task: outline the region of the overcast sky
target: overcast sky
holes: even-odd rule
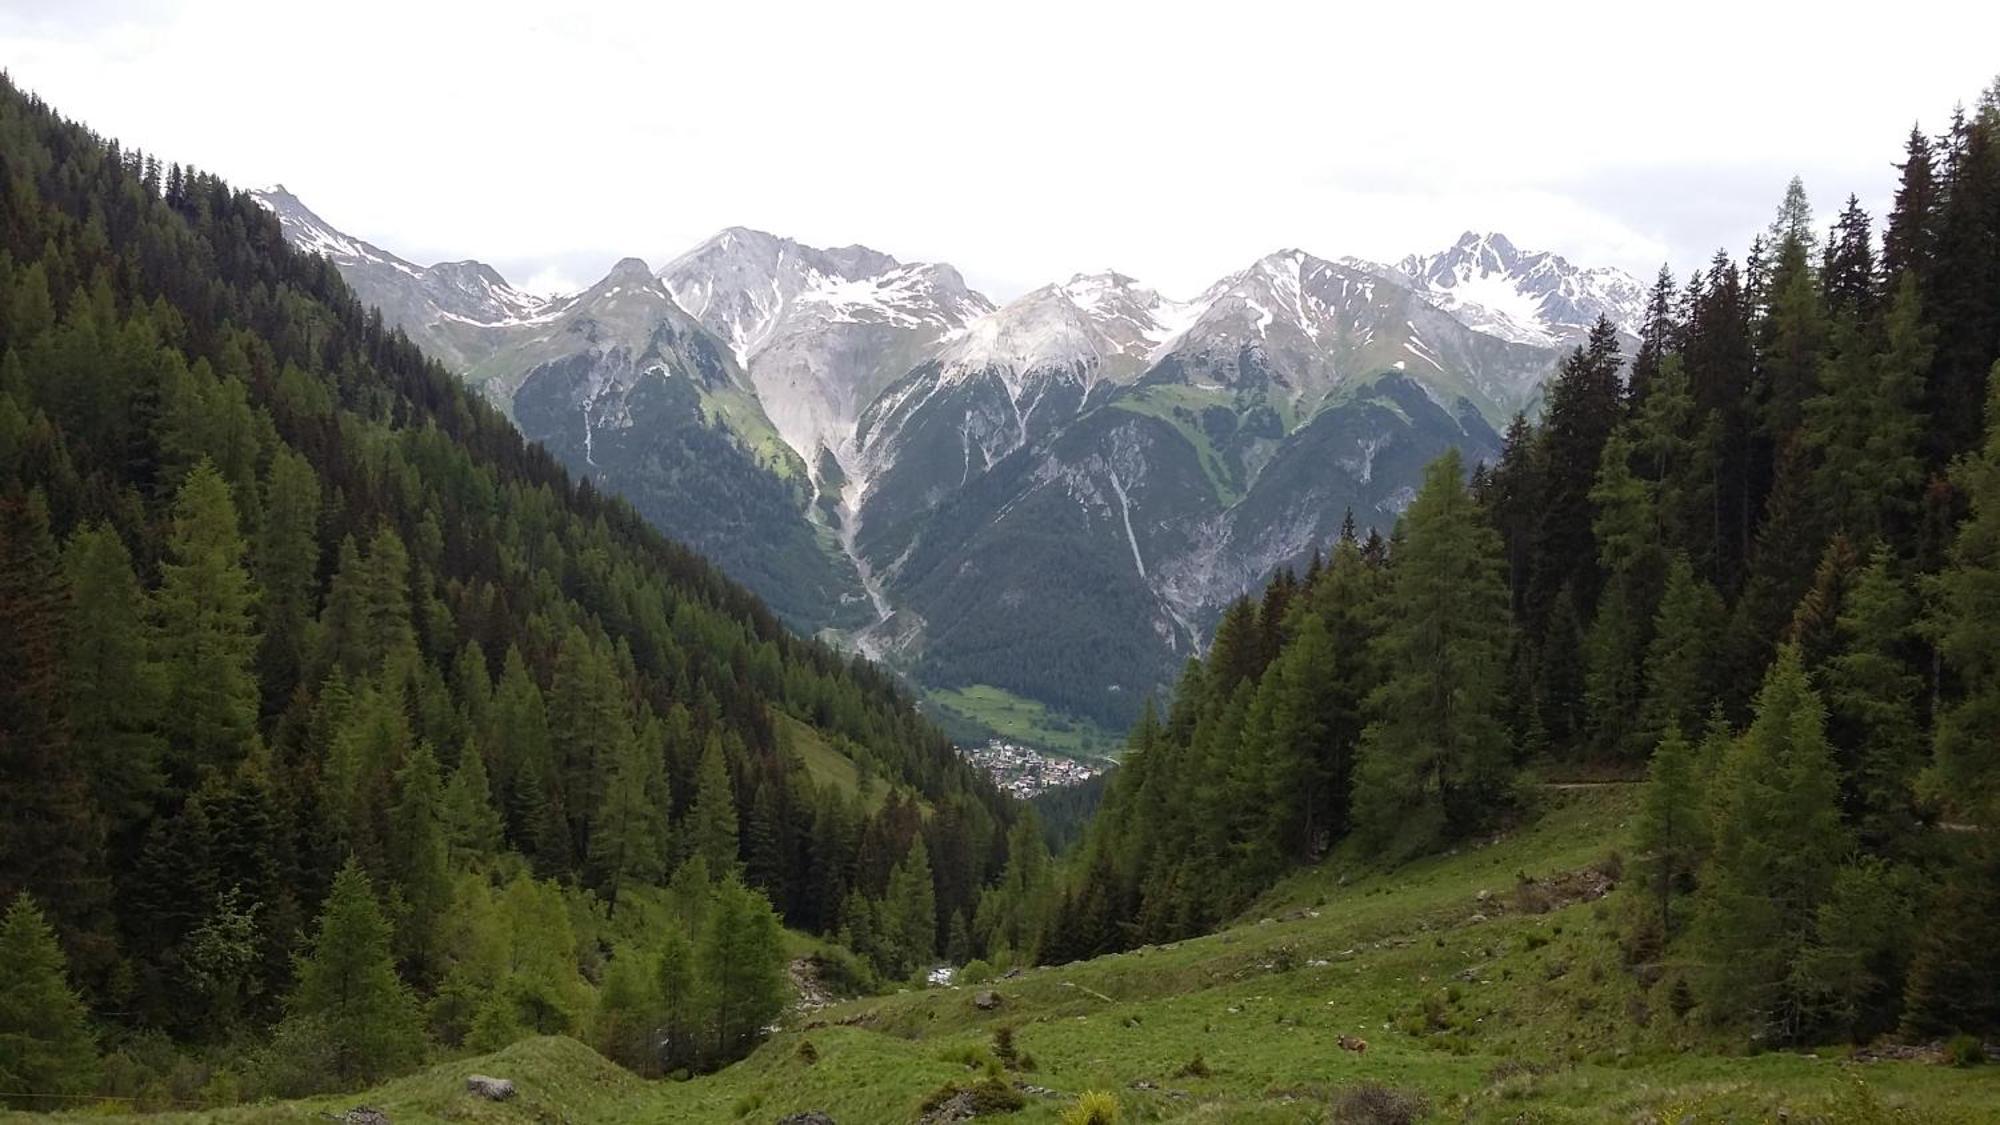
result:
[[[617,258],[636,254],[657,266],[727,224],[756,226],[823,246],[862,242],[906,259],[947,260],[999,299],[1075,272],[1115,267],[1181,297],[1279,247],[1384,258],[1446,246],[1465,228],[1503,230],[1519,245],[1649,276],[1665,260],[1680,272],[1763,228],[1794,171],[1826,214],[1853,190],[1879,215],[1909,126],[1942,129],[1955,102],[1971,102],[2000,66],[2000,2],[1763,4],[1252,3],[916,2],[566,4],[549,0],[144,3],[139,0],[0,0],[0,58],[15,80],[100,131],[251,187],[283,182],[332,224],[419,262],[477,257],[531,288],[587,285]]]

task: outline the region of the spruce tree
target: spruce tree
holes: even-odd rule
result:
[[[1934,760],[1922,778],[1922,789],[1954,822],[1972,827],[1948,866],[1941,887],[1927,906],[1906,992],[1905,1029],[1918,1035],[1989,1031],[2000,1026],[2000,948],[1993,938],[2000,927],[2000,811],[2000,760],[1994,753],[1993,732],[2000,729],[2000,636],[1991,625],[2000,613],[2000,373],[1989,381],[1986,442],[1982,450],[1953,468],[1953,481],[1968,499],[1971,510],[1950,549],[1947,568],[1932,580],[1930,634],[1941,662],[1957,678],[1959,693],[1938,709],[1934,733]]]
[[[6,794],[6,814],[0,817],[0,897],[30,892],[51,905],[55,923],[73,960],[93,973],[108,964],[112,955],[108,902],[110,890],[104,869],[105,822],[93,798],[90,777],[74,746],[64,673],[63,628],[71,609],[45,510],[38,496],[0,495],[0,793]]]
[[[360,867],[351,858],[337,875],[313,937],[311,954],[297,964],[298,983],[287,1005],[288,1020],[316,1022],[330,1047],[334,1080],[345,1086],[370,1082],[421,1054],[424,1044],[417,1003],[396,975],[391,948],[392,927],[382,914]]]
[[[1505,795],[1511,747],[1500,714],[1508,625],[1499,540],[1475,508],[1462,480],[1462,461],[1450,451],[1426,469],[1424,485],[1406,513],[1385,600],[1378,654],[1386,679],[1370,698],[1372,720],[1362,740],[1354,801],[1355,826],[1373,846],[1418,849],[1479,824]]]
[[[1639,723],[1642,738],[1657,743],[1672,729],[1698,730],[1714,697],[1718,638],[1725,617],[1722,601],[1712,588],[1696,576],[1686,554],[1677,554],[1669,566],[1668,576],[1645,659],[1645,691]]]
[[[1842,763],[1844,805],[1860,839],[1874,851],[1892,851],[1909,842],[1917,826],[1914,814],[1914,784],[1923,763],[1923,737],[1919,709],[1924,684],[1911,663],[1916,651],[1917,604],[1914,596],[1897,573],[1899,563],[1886,545],[1878,544],[1867,565],[1856,577],[1836,623],[1836,650],[1825,671],[1830,736]]]
[[[1690,890],[1708,838],[1704,814],[1706,794],[1697,751],[1675,724],[1670,726],[1651,757],[1647,784],[1633,840],[1640,867],[1640,884],[1657,905],[1660,932],[1669,940],[1677,933],[1677,920],[1672,909],[1674,895]]]
[[[1678,345],[1675,303],[1676,289],[1672,273],[1666,265],[1662,265],[1647,299],[1644,317],[1639,330],[1639,344],[1632,361],[1628,379],[1628,398],[1635,407],[1641,406],[1650,395],[1666,357]]]
[[[609,653],[580,628],[572,627],[558,652],[549,695],[549,729],[559,783],[573,823],[573,850],[582,855],[588,853],[591,825],[606,800],[608,778],[635,739],[625,691]],[[639,775],[628,773],[628,779],[639,780]]]
[[[936,953],[937,931],[937,911],[934,875],[923,839],[919,836],[891,875],[882,909],[882,933],[877,936],[893,954],[886,967],[892,976],[903,977],[927,967]]]
[[[658,1029],[662,1069],[670,1071],[695,1065],[703,1048],[701,1031],[707,1021],[705,1006],[708,999],[697,977],[696,949],[686,930],[670,926],[662,936],[657,956],[656,989],[660,1004],[661,1023]]]
[[[188,475],[177,494],[161,582],[154,599],[155,634],[167,692],[173,703],[164,713],[171,773],[179,785],[188,786],[200,766],[231,767],[255,745],[260,698],[253,670],[257,641],[252,615],[258,595],[243,564],[245,549],[229,487],[212,463],[203,458]]]
[[[1597,508],[1589,495],[1599,476],[1604,447],[1623,412],[1619,347],[1614,326],[1601,317],[1586,342],[1566,359],[1546,388],[1547,402],[1539,452],[1543,488],[1538,526],[1535,535],[1536,569],[1531,581],[1529,619],[1540,627],[1560,591],[1570,589],[1579,620],[1594,612],[1601,580],[1592,528]],[[1544,640],[1544,645],[1565,643],[1559,640]]]
[[[491,726],[496,737],[494,783],[508,822],[510,839],[531,853],[535,832],[556,779],[545,700],[518,647],[509,646],[494,696]]]
[[[446,786],[443,797],[442,815],[452,866],[462,868],[477,860],[496,855],[502,848],[503,820],[493,804],[484,755],[477,745],[467,745],[461,749],[458,764]]]
[[[596,885],[606,896],[608,912],[615,916],[621,890],[629,883],[656,884],[665,879],[668,854],[665,789],[666,783],[658,756],[629,735],[603,751],[613,760],[590,840],[590,866]]]
[[[1730,750],[1709,789],[1711,848],[1701,871],[1690,947],[1697,963],[1696,993],[1711,1022],[1743,1026],[1790,1042],[1803,1030],[1811,1005],[1792,974],[1853,841],[1840,816],[1838,772],[1824,735],[1824,708],[1809,684],[1795,646],[1782,646],[1757,698],[1753,723]]]
[[[1904,163],[1897,165],[1901,175],[1883,238],[1883,273],[1895,285],[1906,275],[1918,282],[1931,265],[1934,249],[1939,190],[1934,164],[1932,142],[1919,126],[1913,126],[1906,143]]]
[[[1959,528],[1944,571],[1934,579],[1930,588],[1934,643],[1940,659],[1962,686],[1961,694],[1938,709],[1935,731],[1935,761],[1927,776],[1927,791],[1936,799],[1967,813],[1983,813],[2000,802],[2000,758],[1994,754],[1993,732],[2000,729],[2000,631],[1992,624],[2000,619],[2000,363],[1989,386],[1987,439],[1983,450],[1955,466],[1951,479],[1969,503],[1970,515]]]
[[[441,927],[451,902],[452,887],[444,810],[444,793],[434,757],[427,744],[419,743],[396,775],[396,802],[390,813],[391,869],[399,900],[396,949],[415,980],[434,981],[440,974]]]
[[[97,804],[111,826],[142,826],[162,781],[157,729],[164,703],[156,667],[147,659],[146,600],[123,542],[111,527],[99,525],[79,530],[63,552],[63,567],[70,593],[64,677],[76,751],[87,774]],[[126,828],[123,852],[136,842],[134,829]]]
[[[42,913],[26,893],[15,894],[0,925],[0,1100],[26,1111],[48,1111],[53,1105],[46,1098],[77,1097],[91,1092],[97,1080],[99,1061],[86,1007],[69,983],[66,959]],[[53,1108],[64,1108],[59,1099]]]
[[[737,869],[739,852],[738,823],[732,788],[719,737],[711,736],[707,741],[700,761],[693,804],[688,812],[685,844],[693,855],[702,857],[712,875],[723,876]]]
[[[1914,276],[1902,277],[1884,323],[1885,342],[1880,352],[1867,349],[1859,328],[1843,321],[1835,326],[1831,353],[1821,368],[1821,393],[1806,404],[1806,442],[1819,458],[1812,481],[1816,498],[1829,509],[1832,526],[1863,543],[1908,527],[1916,509],[1922,477],[1919,442],[1923,427],[1919,413],[1923,373],[1930,361],[1929,331],[1923,324]]]
[[[263,595],[257,609],[261,635],[257,665],[265,713],[274,713],[288,703],[305,667],[320,563],[319,521],[321,494],[320,482],[309,461],[286,447],[275,452],[266,475],[262,525],[257,535],[254,554],[256,579]]]
[[[1912,1038],[1931,1039],[1959,1033],[1986,1034],[2000,1027],[2000,944],[1992,936],[2000,930],[2000,846],[1995,845],[1989,832],[1974,837],[1948,867],[1943,882],[1925,904],[1904,997],[1902,1033]]]

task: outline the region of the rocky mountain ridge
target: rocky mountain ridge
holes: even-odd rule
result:
[[[1495,456],[1507,416],[1530,408],[1560,356],[1600,315],[1636,330],[1641,290],[1630,278],[1470,232],[1449,249],[1387,265],[1281,249],[1220,280],[1190,301],[1175,300],[1114,271],[1075,276],[996,306],[945,263],[909,263],[863,246],[819,248],[740,226],[724,230],[655,271],[630,258],[585,292],[552,299],[522,293],[476,261],[419,267],[327,225],[287,191],[263,195],[297,245],[325,253],[384,315],[506,407],[528,434],[750,583],[799,628],[830,631],[934,687],[986,684],[1116,727],[1177,670],[1227,602],[1328,541],[1346,514],[1386,530],[1408,499],[1423,464],[1450,446],[1474,460]]]

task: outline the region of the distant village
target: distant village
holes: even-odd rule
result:
[[[960,750],[968,760],[983,770],[1003,790],[1020,799],[1026,799],[1051,789],[1083,782],[1103,772],[1104,765],[1050,754],[1030,747],[996,738],[982,745],[963,746]]]

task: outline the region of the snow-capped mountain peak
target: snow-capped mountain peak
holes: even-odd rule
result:
[[[1040,370],[1073,373],[1088,385],[1107,378],[1121,381],[1138,375],[1153,353],[1187,326],[1197,306],[1174,301],[1114,270],[1072,276],[1068,281],[1043,286],[974,321],[944,344],[936,357],[946,372],[972,373],[999,368],[1018,378]]]
[[[1548,347],[1580,341],[1601,315],[1628,333],[1635,332],[1643,315],[1645,291],[1636,279],[1614,268],[1580,268],[1555,253],[1522,251],[1501,233],[1466,231],[1449,249],[1433,254],[1408,256],[1391,266],[1349,258],[1347,264],[1408,285],[1473,329],[1519,343]]]
[[[421,266],[335,228],[280,184],[249,194],[276,215],[288,242],[310,254],[323,254],[336,265],[365,300],[402,322],[473,324],[477,326],[502,326],[536,318],[553,306],[548,298],[516,289],[490,265],[470,260]],[[401,307],[413,293],[421,295],[420,306]]]
[[[664,266],[658,274],[678,303],[731,346],[741,363],[751,367],[756,353],[782,336],[831,323],[884,323],[907,328],[931,327],[938,332],[948,331],[993,307],[985,298],[967,288],[961,276],[950,265],[900,262],[892,256],[860,245],[821,249],[756,229],[729,227]]]
[[[747,372],[780,435],[810,465],[819,465],[821,449],[840,451],[851,438],[860,411],[889,383],[910,369],[933,345],[994,308],[991,302],[967,286],[956,268],[940,263],[908,263],[859,244],[823,249],[748,227],[729,227],[667,264],[657,275],[678,304],[724,342]]]

